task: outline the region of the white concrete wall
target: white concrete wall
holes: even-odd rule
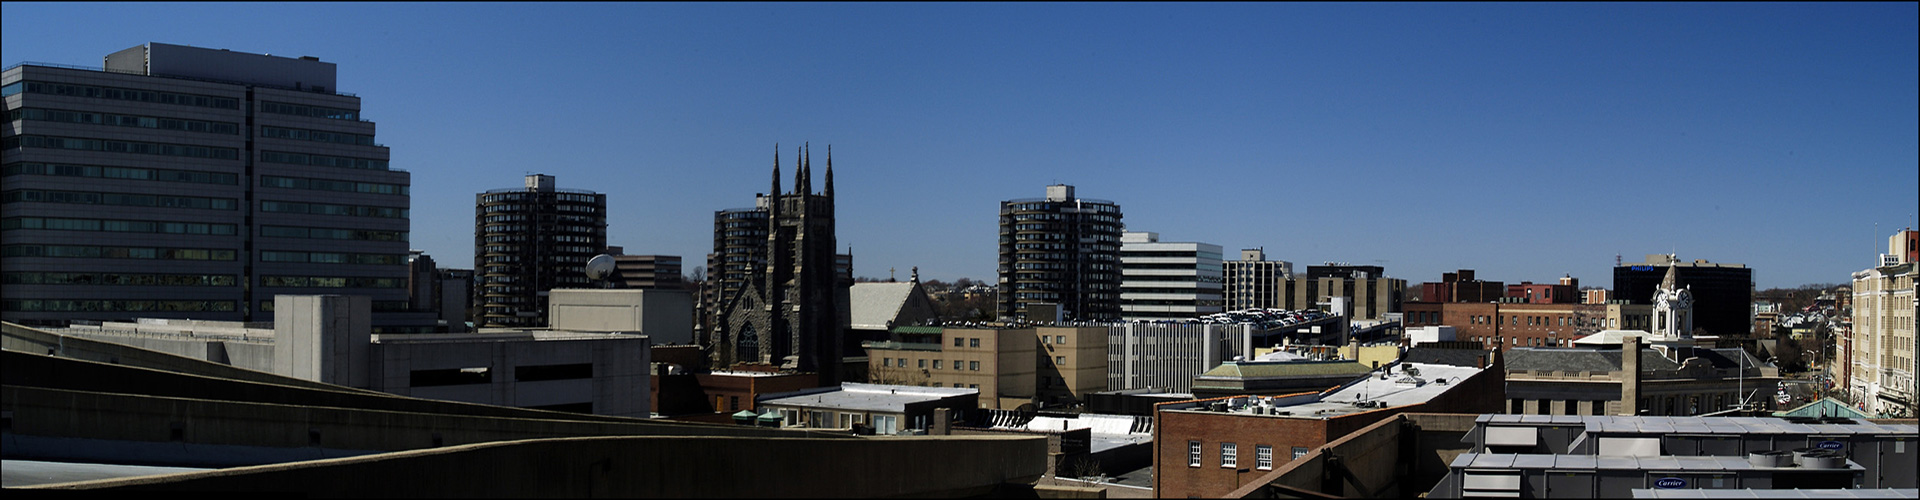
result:
[[[558,289],[550,291],[548,313],[550,327],[556,330],[635,333],[647,335],[653,343],[662,345],[689,344],[693,341],[693,303],[691,295],[683,290],[571,289]]]
[[[372,325],[371,299],[366,296],[324,295],[276,295],[275,351],[273,373],[309,380],[360,388],[371,388],[368,367]]]

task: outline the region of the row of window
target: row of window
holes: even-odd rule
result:
[[[259,110],[266,113],[283,114],[316,118],[348,120],[359,120],[359,112],[354,110],[267,101],[262,101]]]
[[[343,264],[386,265],[397,265],[406,263],[406,255],[385,254],[322,252],[280,251],[261,251],[261,261],[266,262]]]
[[[83,204],[167,208],[179,208],[225,210],[237,210],[238,200],[230,198],[208,198],[204,197],[68,191],[14,190],[0,193],[0,203],[30,202]]]
[[[890,367],[905,368],[909,367],[907,358],[886,358],[882,357],[882,367]],[[968,361],[964,369],[967,371],[980,371],[980,361]],[[931,367],[936,370],[943,369],[945,365],[944,360],[934,358],[931,362]],[[925,369],[929,367],[928,359],[918,359],[917,368]],[[953,360],[952,365],[952,370],[963,370],[962,360]]]
[[[519,222],[529,220],[529,215],[515,213],[515,214],[488,215],[481,218],[482,222],[488,223]]]
[[[346,181],[323,179],[274,176],[262,176],[262,187],[331,191],[394,195],[409,195],[409,187],[405,185]]]
[[[239,99],[230,98],[167,92],[128,89],[111,87],[26,81],[9,84],[0,89],[0,95],[9,96],[20,92],[131,101],[225,109],[239,109]]]
[[[263,200],[260,207],[263,212],[321,215],[333,215],[386,218],[399,218],[404,219],[409,217],[409,210],[404,208],[316,203],[290,202]]]
[[[409,301],[405,300],[372,300],[371,303],[371,310],[375,312],[407,312],[413,310]],[[260,301],[258,310],[265,312],[274,312],[274,299],[267,299]],[[379,333],[378,328],[375,333]]]
[[[61,218],[16,217],[0,219],[0,230],[31,229],[86,231],[206,235],[237,235],[237,225],[230,224],[141,221]]]
[[[261,151],[261,158],[263,162],[343,168],[365,169],[372,170],[389,170],[389,162],[384,160],[343,157],[272,151]]]
[[[341,144],[372,146],[377,146],[372,135],[368,135],[303,129],[263,126],[261,130],[261,137],[281,139],[300,140]]]
[[[123,115],[117,113],[75,112],[68,110],[44,110],[44,108],[16,108],[5,114],[9,122],[18,119],[31,119],[31,121],[58,121],[58,123],[86,123],[86,125],[115,125],[115,127],[140,127],[140,129],[161,129],[161,131],[186,131],[186,133],[217,133],[217,135],[240,135],[240,125],[226,121],[204,121],[204,119],[177,119],[177,117],[152,117],[152,115]]]
[[[405,288],[408,281],[404,278],[352,277],[298,276],[262,276],[261,286],[270,287],[311,288]]]
[[[202,300],[54,300],[0,300],[0,310],[11,312],[232,312],[236,310],[237,301]]]
[[[1237,443],[1229,442],[1221,442],[1219,448],[1219,466],[1223,468],[1235,468],[1238,464],[1238,452]],[[1271,470],[1274,464],[1273,457],[1273,446],[1264,444],[1256,444],[1255,469],[1260,470]],[[1201,441],[1189,441],[1189,467],[1201,467],[1203,459],[1203,447]],[[1302,458],[1309,452],[1308,448],[1295,446],[1291,448],[1292,456],[1291,460],[1296,460]]]
[[[199,146],[129,141],[71,138],[31,135],[7,137],[0,145],[3,149],[40,148],[125,153],[231,160],[239,159],[239,149]]]
[[[30,163],[15,163],[4,166],[4,175],[8,176],[20,174],[102,178],[234,185],[238,184],[238,176],[231,173],[125,167],[115,167],[80,165]]]
[[[20,245],[8,245],[0,250],[0,255],[11,257],[111,258],[127,259],[234,261],[237,257],[237,251],[229,249],[169,248],[76,245],[41,245],[24,244]]]
[[[19,108],[8,111],[6,117],[7,121],[24,120],[103,125],[234,135],[239,134],[239,125],[231,122],[219,122],[93,112],[36,108]]]
[[[521,224],[502,224],[498,225],[486,225],[482,227],[482,233],[517,233],[529,231],[530,226]],[[600,227],[569,225],[545,226],[548,231],[555,232],[589,234],[600,234]]]
[[[394,231],[286,226],[261,226],[260,236],[288,238],[326,239],[349,240],[382,241],[408,241],[408,231]]]
[[[516,192],[507,192],[483,194],[480,199],[482,204],[491,204],[507,202],[539,202],[547,193],[536,191],[518,191]],[[604,195],[579,193],[552,193],[552,200],[567,203],[586,203],[598,205],[604,205]]]
[[[1006,209],[1014,211],[1049,211],[1058,208],[1070,208],[1073,213],[1096,213],[1119,214],[1119,206],[1110,204],[1085,201],[1084,199],[1066,203],[1046,202],[1030,202],[1007,204]]]
[[[135,273],[77,273],[55,272],[10,272],[0,274],[0,283],[10,284],[61,285],[117,285],[140,286],[203,286],[228,287],[237,285],[237,275],[157,274]]]

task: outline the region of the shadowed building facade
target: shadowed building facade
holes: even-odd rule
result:
[[[63,326],[74,320],[117,320],[150,317],[262,322],[273,320],[273,295],[326,293],[370,296],[377,315],[373,328],[382,333],[432,331],[435,319],[431,311],[415,311],[408,298],[409,172],[389,168],[389,149],[376,141],[374,122],[363,120],[358,96],[336,92],[336,64],[309,57],[293,58],[151,42],[109,54],[99,70],[29,63],[6,68],[0,82],[8,123],[3,135],[4,187],[0,233],[5,259],[0,318],[30,324]]]
[[[745,272],[739,273],[730,266],[717,273],[724,284],[711,313],[711,332],[704,337],[713,369],[724,369],[738,364],[772,365],[783,370],[819,373],[821,385],[837,385],[841,380],[842,338],[850,321],[849,298],[851,279],[841,271],[836,253],[833,173],[829,151],[823,191],[812,192],[810,154],[804,148],[796,158],[794,188],[791,193],[781,193],[778,151],[772,168],[771,195],[761,197],[756,206],[766,211],[763,243],[757,246],[745,241],[722,248],[719,223],[733,210],[716,213],[716,256],[741,258]],[[754,221],[757,217],[743,217],[741,221]]]
[[[1672,255],[1648,254],[1644,263],[1628,263],[1614,268],[1614,298],[1625,300],[1632,304],[1651,304],[1657,288],[1665,277],[1668,267],[1676,268],[1678,285],[1689,288],[1692,295],[1699,301],[1693,326],[1705,330],[1706,334],[1729,338],[1742,338],[1751,334],[1751,306],[1753,293],[1752,269],[1742,264],[1714,263],[1703,260],[1682,262]]]
[[[534,174],[526,176],[525,188],[493,190],[476,195],[475,270],[479,277],[479,326],[500,327],[531,327],[547,325],[547,292],[556,288],[586,288],[590,284],[585,272],[586,261],[606,250],[606,195],[589,191],[557,188],[554,176]]]

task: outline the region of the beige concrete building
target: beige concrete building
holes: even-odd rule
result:
[[[1108,390],[1108,329],[1103,327],[1035,327],[1033,331],[1040,341],[1038,376],[1038,396],[1044,406],[1067,405],[1083,401],[1087,394]]]
[[[993,329],[918,327],[896,327],[904,333],[924,335],[930,332],[938,334],[938,342],[865,342],[869,360],[869,383],[933,387],[967,388],[980,390],[979,403],[982,408],[1012,409],[1033,403],[1035,399],[1037,343],[1033,329]]]
[[[1345,297],[1350,301],[1351,310],[1344,312],[1354,320],[1380,320],[1388,313],[1401,312],[1401,304],[1406,285],[1405,280],[1381,276],[1376,273],[1359,272],[1337,274],[1332,271],[1342,271],[1356,266],[1325,266],[1328,271],[1322,272],[1322,266],[1310,266],[1308,275],[1299,275],[1286,280],[1282,301],[1277,307],[1291,310],[1310,309],[1324,303],[1330,303],[1332,298]],[[1358,266],[1376,269],[1376,266]]]
[[[1854,273],[1852,279],[1853,305],[1850,379],[1846,382],[1848,393],[1856,403],[1863,404],[1867,412],[1909,419],[1915,415],[1915,334],[1917,305],[1915,290],[1916,263],[1911,249],[1915,231],[1908,230],[1896,233],[1889,239],[1889,252],[1881,256],[1881,266]]]
[[[865,342],[869,360],[869,381],[873,383],[980,389],[980,407],[992,409],[1017,409],[1022,407],[1071,405],[1083,399],[1086,394],[1107,390],[1107,329],[1103,327],[1040,327],[1003,329],[918,327],[895,327],[896,334],[927,340],[920,342]]]

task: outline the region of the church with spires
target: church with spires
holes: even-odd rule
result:
[[[796,155],[792,192],[782,192],[779,153],[776,147],[769,194],[759,196],[753,209],[724,210],[716,213],[716,247],[710,274],[717,286],[711,302],[707,303],[708,328],[701,339],[712,369],[723,370],[746,366],[789,372],[816,372],[823,387],[843,382],[842,345],[849,321],[850,258],[836,253],[834,181],[830,149],[826,159],[823,190],[814,193],[809,148],[802,146]]]

